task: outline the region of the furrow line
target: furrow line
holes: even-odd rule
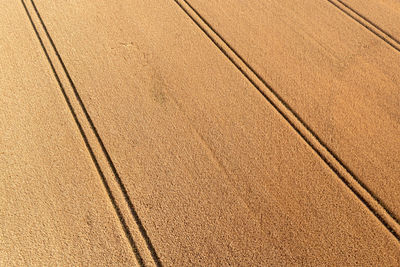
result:
[[[55,78],[57,81],[68,107],[71,112],[75,122],[98,172],[109,197],[120,221],[126,236],[130,244],[140,266],[162,266],[161,262],[134,207],[126,189],[104,144],[83,102],[67,69],[55,45],[33,0],[30,1],[30,6],[28,7],[24,0],[21,0],[23,6],[30,21]],[[31,14],[36,14],[34,19]]]
[[[338,157],[314,132],[284,100],[232,47],[207,21],[187,0],[173,0],[200,29],[247,79],[264,97],[272,106],[289,124],[312,149],[318,156],[338,177],[343,183],[372,213],[389,231],[400,243],[400,225],[399,221],[382,202],[381,200],[372,193]]]
[[[367,18],[347,4],[340,0],[326,0],[346,15],[361,25],[382,40],[400,53],[400,41],[373,22]]]

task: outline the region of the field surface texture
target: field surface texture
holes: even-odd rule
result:
[[[169,0],[81,0],[60,1],[44,0],[5,0],[0,7],[0,266],[347,266],[400,266],[400,2],[393,0],[292,0],[235,1]]]

